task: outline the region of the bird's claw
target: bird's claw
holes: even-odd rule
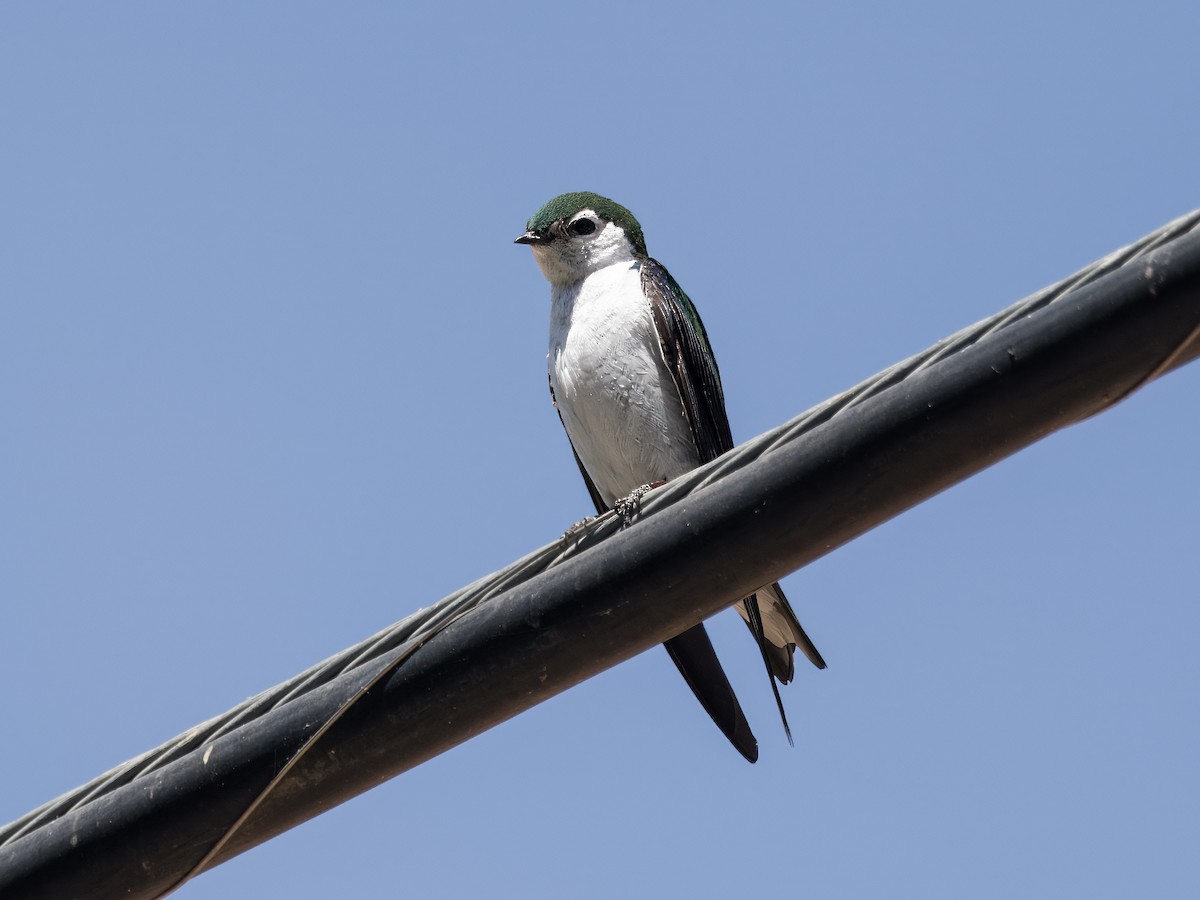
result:
[[[563,534],[560,540],[565,541],[571,540],[588,527],[598,517],[592,516],[588,516],[569,527]]]
[[[652,489],[662,485],[666,481],[656,481],[658,482],[644,484],[633,490],[626,496],[616,501],[613,508],[616,513],[620,516],[624,525],[628,526],[632,524],[633,517],[641,503],[642,498]]]

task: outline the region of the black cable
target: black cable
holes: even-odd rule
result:
[[[0,829],[0,894],[17,896],[158,896],[210,857],[218,863],[666,638],[1042,436],[1102,410],[1153,378],[1200,355],[1200,213],[1193,213],[881,374],[646,496],[631,528],[622,533],[619,517],[603,517],[282,684]]]

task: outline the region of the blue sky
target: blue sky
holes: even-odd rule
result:
[[[66,4],[7,4],[0,13],[0,411],[0,677],[8,687],[0,817],[5,822],[549,541],[590,508],[545,388],[548,291],[527,251],[511,242],[550,195],[585,188],[610,195],[639,215],[650,248],[697,302],[719,358],[735,437],[748,439],[1200,204],[1197,6],[1185,3],[1102,9],[1092,4],[892,5],[744,4],[706,11],[689,4]],[[1200,887],[1195,551],[1199,509],[1195,365],[1168,376],[1108,413],[1049,438],[789,577],[784,584],[831,668],[804,672],[785,692],[797,747],[787,747],[745,628],[728,612],[711,629],[762,746],[759,765],[745,765],[707,720],[661,650],[649,652],[197,879],[180,897],[283,896],[553,897],[791,895],[834,897],[1184,896]]]

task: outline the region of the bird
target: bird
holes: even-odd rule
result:
[[[645,491],[710,461],[734,447],[715,356],[696,308],[665,267],[648,255],[641,225],[627,208],[594,192],[568,192],[552,198],[527,221],[525,232],[514,242],[528,246],[551,289],[548,370],[551,397],[598,515],[636,502]],[[752,764],[758,757],[757,742],[702,623],[665,642],[665,648],[696,697],[735,749]],[[759,647],[787,738],[793,740],[777,685],[792,681],[796,647],[816,668],[825,669],[825,661],[801,625],[778,583],[765,586],[734,603]]]

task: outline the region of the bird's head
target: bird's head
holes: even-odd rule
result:
[[[554,285],[568,284],[581,280],[594,272],[613,264],[647,257],[641,227],[631,212],[613,201],[592,192],[573,192],[557,196],[544,205],[528,222],[526,232],[515,242],[529,245],[544,276]]]

